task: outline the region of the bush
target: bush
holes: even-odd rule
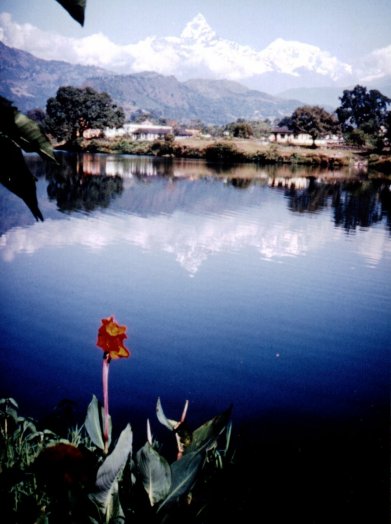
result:
[[[168,428],[177,441],[178,449],[177,459],[170,463],[161,453],[162,446],[153,438],[148,420],[147,441],[136,453],[132,452],[133,435],[129,424],[105,453],[101,430],[100,413],[101,407],[94,396],[88,408],[84,425],[80,428],[70,429],[67,438],[63,438],[48,429],[39,429],[37,423],[31,419],[19,416],[17,403],[11,398],[0,400],[0,492],[4,522],[14,522],[55,524],[64,523],[80,524],[104,522],[108,524],[141,522],[170,523],[180,508],[192,523],[199,510],[204,511],[209,497],[208,485],[216,482],[216,475],[233,459],[229,450],[230,432],[230,409],[210,420],[194,431],[185,426],[184,421],[175,422],[165,416],[159,398],[156,409],[159,422]]]
[[[206,147],[205,152],[205,157],[207,161],[212,162],[219,162],[223,163],[230,162],[238,162],[243,161],[246,159],[244,154],[237,149],[236,146],[230,144],[224,143],[215,143],[217,144],[212,144]]]

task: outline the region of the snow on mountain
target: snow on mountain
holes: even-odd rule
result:
[[[321,75],[328,76],[334,81],[346,76],[352,74],[352,67],[348,64],[341,62],[326,51],[323,51],[316,46],[295,41],[287,41],[281,38],[278,38],[262,51],[259,54],[269,66],[271,70],[295,76],[299,76],[299,71],[305,69]]]
[[[270,43],[265,49],[258,51],[248,46],[219,37],[210,26],[203,15],[199,13],[195,18],[188,22],[179,37],[173,37],[153,38],[149,40],[150,49],[148,56],[154,55],[164,57],[164,62],[160,61],[159,72],[165,74],[174,74],[182,80],[192,77],[216,78],[220,79],[239,80],[253,79],[267,73],[276,73],[298,78],[307,72],[306,81],[308,81],[308,73],[322,77],[326,81],[332,83],[349,81],[352,76],[352,67],[329,53],[313,45],[295,41],[289,41],[279,38]],[[137,63],[137,70],[142,70],[142,63]],[[167,56],[172,59],[167,61]]]
[[[181,39],[195,40],[200,41],[207,42],[215,38],[216,38],[216,34],[207,22],[204,16],[200,13],[187,23],[181,34]]]
[[[124,45],[114,43],[101,33],[77,39],[43,31],[28,24],[16,24],[8,13],[0,13],[0,39],[5,45],[27,51],[42,59],[58,59],[83,65],[93,65],[124,74],[153,71],[163,75],[175,75],[181,82],[192,78],[223,79],[239,81],[250,87],[274,93],[291,88],[336,87],[350,85],[362,80],[378,80],[391,72],[391,46],[375,50],[354,64],[345,63],[329,52],[314,45],[297,41],[289,41],[279,37],[262,50],[219,37],[200,12],[188,22],[179,35],[160,37],[148,36],[142,40]]]

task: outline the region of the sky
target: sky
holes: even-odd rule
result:
[[[149,37],[179,36],[188,22],[201,12],[218,37],[260,51],[276,39],[295,40],[316,46],[347,64],[359,61],[368,54],[379,51],[378,61],[385,64],[386,71],[391,73],[391,0],[164,0],[87,0],[86,18],[84,28],[77,24],[55,0],[0,0],[0,14],[5,12],[11,15],[7,18],[0,18],[0,40],[11,46],[27,50],[42,58],[63,59],[65,49],[71,47],[69,37],[80,55],[90,47],[95,47],[103,58],[106,53],[108,62],[111,50],[133,45],[133,53],[147,53],[145,42]],[[13,33],[13,41],[5,39],[4,26],[8,26],[8,39]],[[162,55],[160,59],[171,59]],[[64,59],[71,61],[68,55]]]

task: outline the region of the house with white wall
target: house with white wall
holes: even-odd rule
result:
[[[291,145],[305,146],[309,146],[313,145],[313,141],[312,137],[308,134],[304,133],[295,133],[287,127],[283,126],[284,127],[277,127],[273,128],[271,133],[269,136],[269,141],[273,143]],[[341,140],[335,135],[329,135],[315,140],[315,144],[318,146],[325,145],[332,143],[337,143]]]
[[[170,126],[156,125],[149,121],[145,121],[141,123],[126,123],[122,128],[106,128],[104,131],[105,138],[127,137],[133,140],[142,140],[151,141],[164,138],[165,136],[173,133],[173,128]]]

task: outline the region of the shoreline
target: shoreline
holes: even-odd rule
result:
[[[197,138],[178,140],[133,141],[125,139],[109,139],[95,138],[78,140],[76,144],[66,146],[60,145],[56,148],[77,152],[113,154],[127,154],[165,158],[206,160],[210,162],[226,164],[241,163],[254,163],[260,165],[284,165],[317,167],[329,169],[354,168],[360,171],[375,171],[383,175],[391,176],[391,155],[389,151],[380,153],[343,146],[323,146],[315,147],[278,144],[251,139],[221,139]]]

